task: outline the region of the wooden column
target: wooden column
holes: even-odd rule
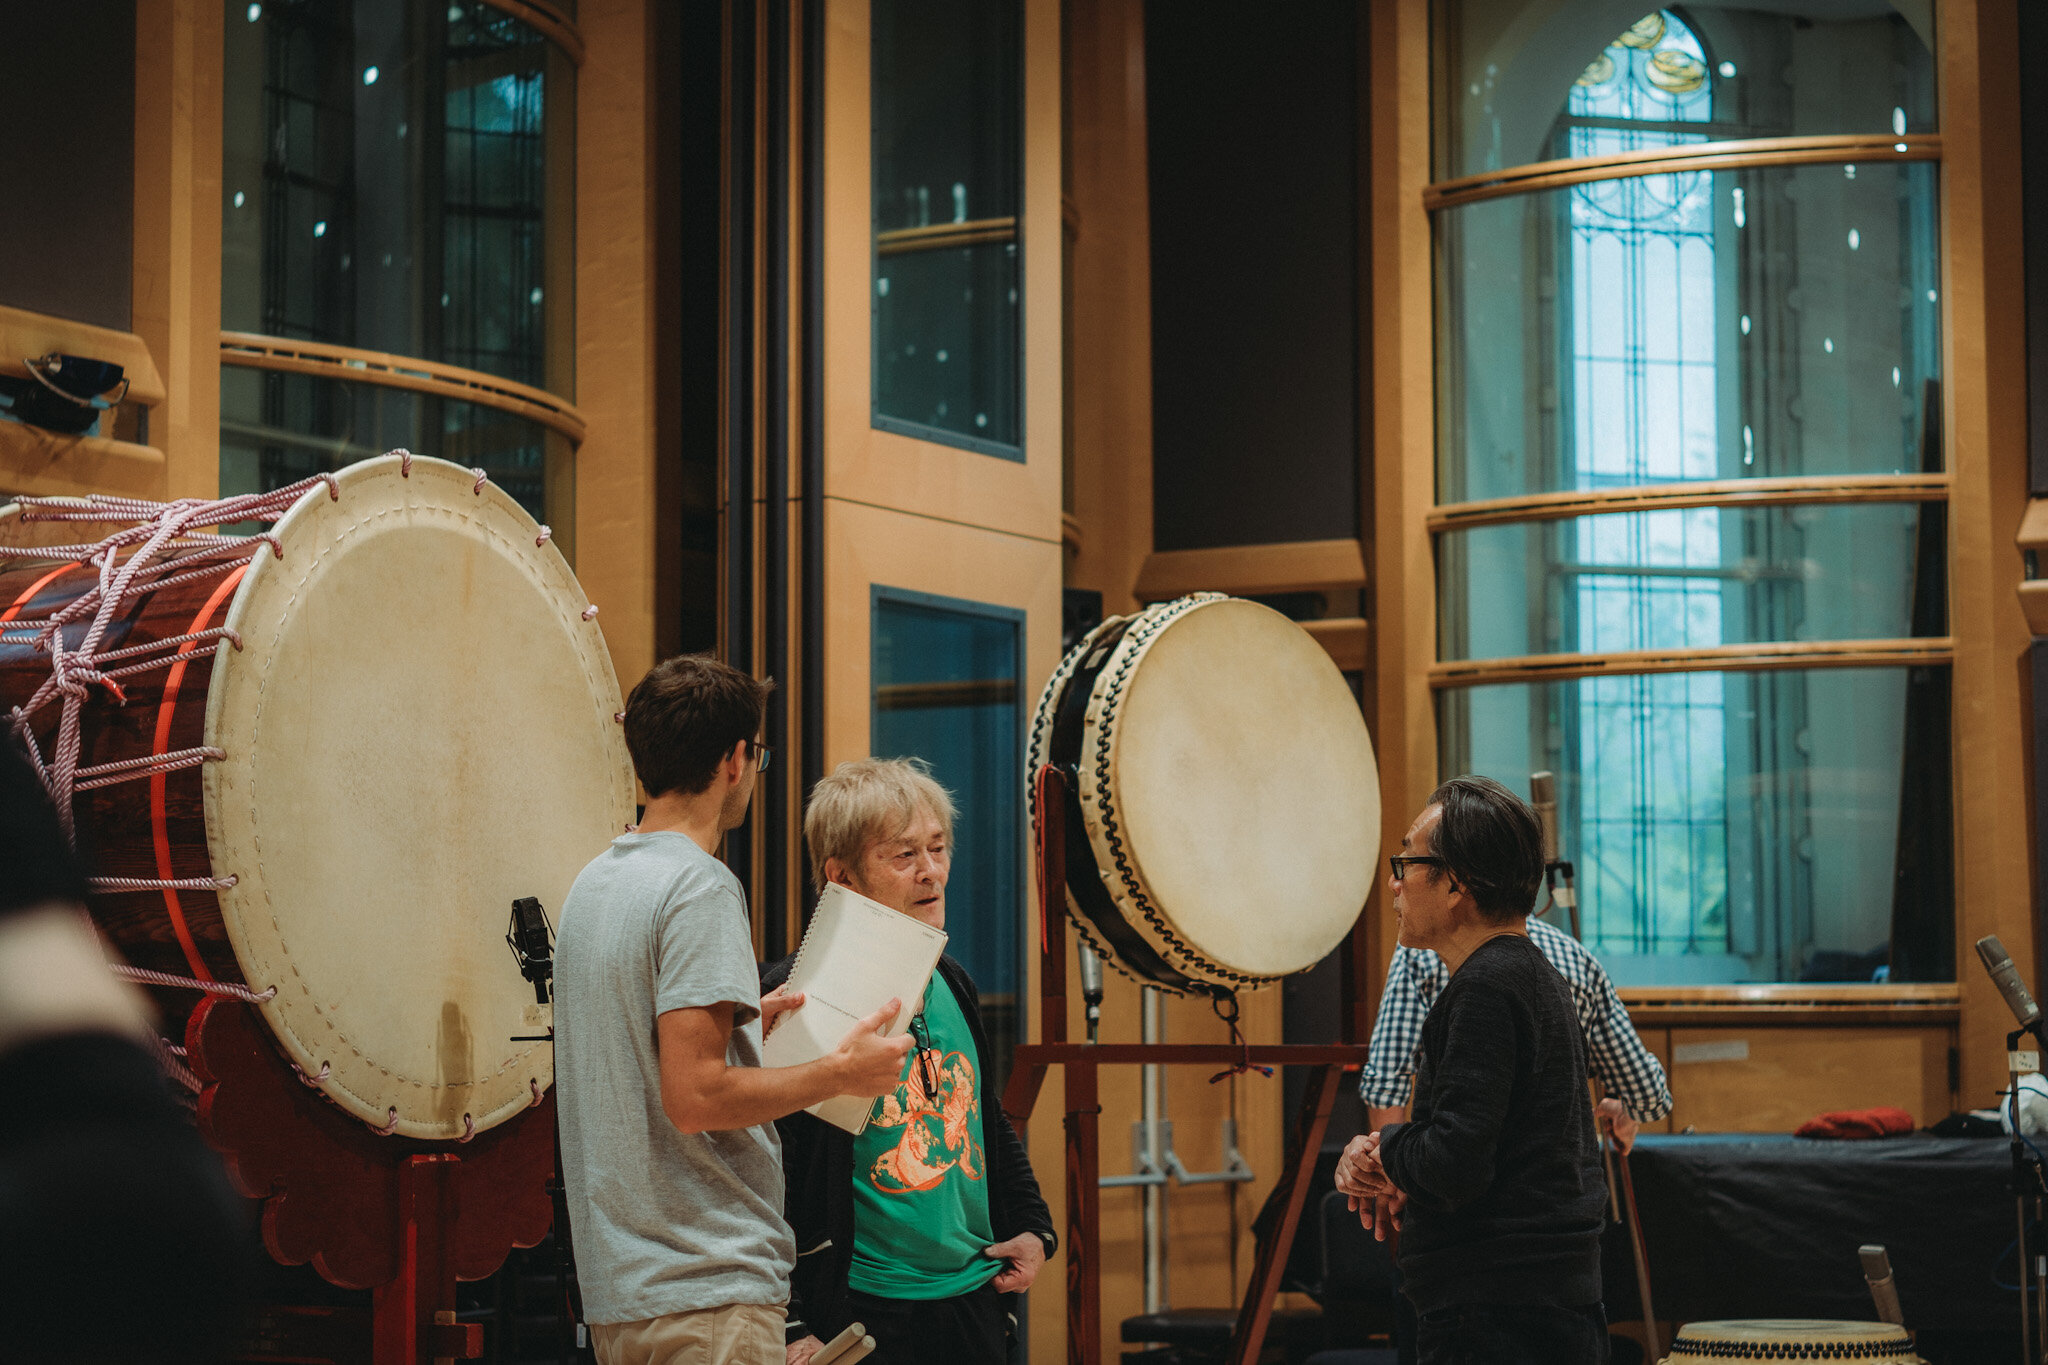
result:
[[[576,566],[579,580],[602,613],[600,620],[622,688],[629,690],[655,661],[659,586],[656,521],[666,513],[658,484],[655,261],[664,248],[654,232],[660,169],[653,154],[655,31],[647,0],[583,0],[577,18],[588,56],[577,75],[576,394],[589,431],[576,459]]]
[[[1944,358],[1951,499],[1951,630],[1955,638],[1953,740],[1955,814],[1957,970],[1961,994],[1961,1100],[1965,1107],[1987,1106],[2006,1082],[2003,1036],[2012,1026],[2011,1015],[1978,963],[1972,944],[1984,934],[1998,933],[2026,979],[2034,980],[2038,946],[2032,928],[2028,820],[2020,674],[2030,637],[2015,591],[2023,570],[2015,538],[2026,503],[2026,387],[2018,104],[2017,0],[1961,0],[1943,7],[1941,33]]]
[[[1432,549],[1425,521],[1434,500],[1434,359],[1431,224],[1420,197],[1430,178],[1431,91],[1430,7],[1426,0],[1387,0],[1369,7],[1371,217],[1373,520],[1368,613],[1376,704],[1375,731],[1383,800],[1382,850],[1397,850],[1406,827],[1437,782],[1437,726],[1427,675],[1435,656],[1436,590]],[[1375,992],[1396,938],[1391,915],[1370,913],[1369,987]]]
[[[151,417],[150,445],[165,452],[164,489],[149,496],[216,497],[219,477],[222,94],[224,6],[211,0],[137,0],[132,329],[147,345],[164,382],[167,398]]]

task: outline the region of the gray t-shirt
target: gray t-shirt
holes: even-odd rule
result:
[[[673,1313],[731,1305],[780,1305],[787,1301],[795,1245],[786,1221],[780,1144],[774,1125],[691,1135],[677,1130],[662,1107],[656,1019],[668,1010],[734,1004],[728,1065],[760,1065],[759,985],[743,891],[731,871],[679,831],[624,834],[580,873],[561,909],[556,954],[555,1061],[563,1163],[573,1241],[586,1316],[593,1324],[635,1322]]]

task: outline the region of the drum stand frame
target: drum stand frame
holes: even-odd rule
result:
[[[1099,1070],[1104,1065],[1304,1066],[1312,1069],[1280,1176],[1269,1199],[1281,1213],[1258,1242],[1254,1267],[1227,1358],[1230,1365],[1250,1365],[1258,1360],[1341,1078],[1364,1065],[1370,1021],[1362,988],[1370,978],[1362,911],[1346,937],[1340,960],[1340,1041],[1331,1045],[1117,1044],[1074,1043],[1067,1040],[1067,948],[1064,798],[1068,776],[1047,764],[1032,781],[1037,837],[1037,893],[1042,930],[1037,1044],[1019,1044],[1002,1104],[1012,1121],[1021,1126],[1030,1118],[1050,1066],[1064,1066],[1068,1365],[1101,1365]]]

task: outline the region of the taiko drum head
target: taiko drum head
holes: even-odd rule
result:
[[[1041,698],[1031,758],[1071,769],[1075,791],[1071,811],[1085,830],[1085,847],[1070,827],[1067,841],[1069,910],[1089,940],[1132,974],[1171,989],[1216,992],[1253,988],[1314,966],[1341,942],[1365,904],[1374,880],[1381,811],[1374,754],[1358,701],[1326,651],[1299,626],[1264,605],[1208,593],[1107,622],[1070,653]]]
[[[1705,1321],[1681,1326],[1664,1365],[1721,1365],[1725,1362],[1776,1361],[1856,1361],[1871,1365],[1925,1365],[1905,1328],[1888,1323],[1793,1319]]]
[[[228,936],[249,985],[277,993],[259,1008],[292,1061],[342,1107],[375,1125],[421,1139],[457,1138],[516,1116],[552,1079],[549,1045],[511,1039],[540,1032],[525,1013],[535,994],[518,972],[504,938],[513,899],[533,895],[555,914],[577,873],[633,818],[635,789],[619,723],[620,693],[601,634],[566,562],[509,494],[448,463],[386,456],[340,471],[338,500],[319,489],[301,498],[274,528],[284,554],[257,553],[226,616],[244,647],[219,647],[206,700],[205,741],[227,755],[204,769],[205,832],[214,869],[237,880],[218,895]]]

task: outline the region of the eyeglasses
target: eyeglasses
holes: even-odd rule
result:
[[[751,751],[755,758],[757,773],[764,772],[770,768],[774,751],[772,747],[752,740],[748,741]]]
[[[928,1101],[936,1103],[939,1097],[939,1083],[930,1061],[932,1042],[923,1011],[919,1011],[910,1021],[909,1029],[916,1043],[920,1083]]]
[[[1432,856],[1419,856],[1397,855],[1389,858],[1392,877],[1397,881],[1405,880],[1410,868],[1420,865],[1424,866],[1445,867],[1444,859]]]

